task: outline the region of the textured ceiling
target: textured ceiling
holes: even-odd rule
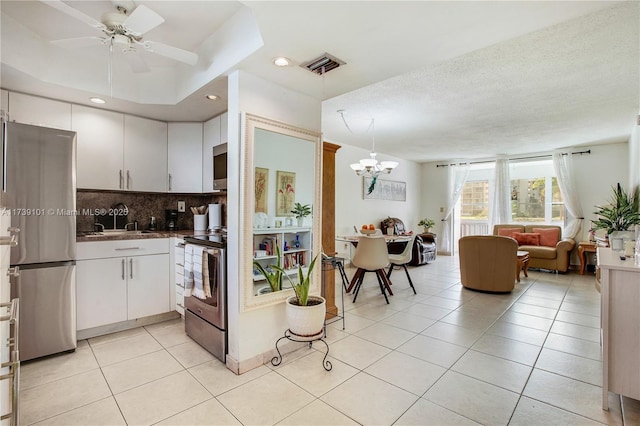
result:
[[[323,101],[322,129],[326,140],[370,148],[371,134],[349,134],[336,111],[343,108],[349,117],[375,118],[376,148],[381,153],[419,161],[489,157],[497,155],[539,152],[576,145],[626,140],[639,109],[639,2],[579,1],[221,1],[138,1],[159,13],[166,21],[146,34],[145,38],[199,52],[202,61],[194,68],[142,51],[153,72],[135,75],[119,60],[116,90],[105,108],[169,121],[202,121],[226,110],[226,76],[237,68]],[[81,49],[66,52],[47,43],[52,39],[96,34],[95,30],[38,1],[2,1],[2,69],[0,84],[3,88],[85,104],[94,87],[105,93],[105,51]],[[333,54],[348,63],[322,78],[296,66],[325,52]],[[66,1],[69,5],[97,19],[113,7],[110,1]],[[292,58],[294,65],[280,70],[271,64],[271,58],[281,55]],[[204,93],[222,94],[223,102],[205,102]]]
[[[626,141],[640,108],[639,10],[637,2],[631,2],[560,24],[402,75],[326,101],[323,106],[323,130],[325,139],[368,148],[372,142],[370,133],[349,134],[336,111],[342,109],[357,117],[373,117],[375,121],[375,142],[377,151],[416,161],[429,161],[459,158],[485,158],[505,154],[542,152],[565,147],[597,143]]]

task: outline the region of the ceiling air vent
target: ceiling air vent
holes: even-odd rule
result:
[[[325,53],[320,56],[307,62],[300,65],[302,67],[316,74],[321,75],[339,67],[346,64],[345,62],[327,53]]]

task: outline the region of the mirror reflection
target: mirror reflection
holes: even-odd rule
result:
[[[316,134],[292,127],[279,125],[270,125],[268,120],[261,119],[255,122],[247,116],[247,143],[252,152],[252,165],[247,164],[247,186],[247,216],[251,216],[252,233],[251,240],[247,242],[251,249],[250,258],[251,269],[250,282],[245,289],[247,306],[283,300],[291,294],[291,281],[296,282],[299,265],[306,274],[308,265],[319,250],[314,244],[314,229],[318,226],[319,218],[314,218],[313,211],[319,197],[319,177],[315,171],[319,166],[319,139]]]

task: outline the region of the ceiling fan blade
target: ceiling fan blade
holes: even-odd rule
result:
[[[98,45],[99,44],[106,44],[108,39],[96,36],[92,36],[88,37],[83,37],[53,40],[49,42],[60,47],[70,49],[79,48]]]
[[[134,73],[145,73],[150,71],[149,67],[145,60],[138,54],[134,51],[125,51],[124,54],[125,59]]]
[[[134,10],[126,19],[123,24],[129,30],[136,35],[141,35],[156,27],[165,21],[164,18],[149,8],[143,5],[139,5]]]
[[[192,52],[164,44],[150,41],[146,41],[143,45],[145,49],[156,54],[170,58],[190,65],[195,65],[198,60],[198,55]]]
[[[59,0],[46,0],[48,1],[41,0],[41,2],[64,13],[93,27],[102,30],[106,29],[105,25],[91,17],[76,9],[71,7]]]

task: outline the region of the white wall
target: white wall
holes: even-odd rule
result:
[[[389,216],[401,219],[409,230],[419,231],[418,223],[421,192],[419,175],[420,167],[418,163],[381,154],[378,154],[378,161],[394,160],[399,162],[398,167],[392,171],[390,175],[383,175],[378,179],[385,180],[406,182],[406,201],[395,201],[371,199],[363,200],[363,178],[356,175],[352,170],[349,165],[369,156],[369,151],[367,150],[343,144],[336,154],[335,174],[336,190],[335,198],[336,208],[335,216],[336,236],[343,235],[354,235],[354,225],[359,229],[362,224],[372,223],[379,227],[381,221]],[[349,257],[349,246],[337,241],[336,248],[340,256]],[[336,144],[341,145],[339,141],[330,141]]]
[[[279,121],[309,130],[321,132],[321,106],[320,101],[242,71],[237,71],[229,74],[229,117],[228,121],[229,137],[228,167],[229,171],[228,194],[228,223],[229,231],[227,264],[228,268],[228,286],[229,356],[243,365],[253,362],[264,353],[273,349],[277,339],[282,336],[287,327],[285,316],[284,302],[274,305],[241,313],[242,289],[243,283],[237,282],[240,275],[240,233],[253,231],[240,228],[242,183],[241,178],[243,171],[241,165],[241,133],[240,113],[245,112]],[[237,228],[241,232],[232,232]]]
[[[611,188],[619,181],[626,189],[629,173],[629,148],[627,143],[616,143],[575,148],[571,151],[592,150],[590,155],[574,155],[573,160],[576,181],[585,218],[583,228],[576,240],[581,241],[588,240],[588,230],[590,226],[590,220],[595,219],[594,210],[596,204],[606,204],[610,198],[612,192]],[[444,207],[448,196],[447,191],[447,167],[436,167],[436,163],[425,163],[420,166],[420,179],[423,190],[421,195],[420,212],[421,217],[429,217],[437,220],[435,232],[441,235],[442,229],[440,220],[444,216],[440,211],[440,207]]]

